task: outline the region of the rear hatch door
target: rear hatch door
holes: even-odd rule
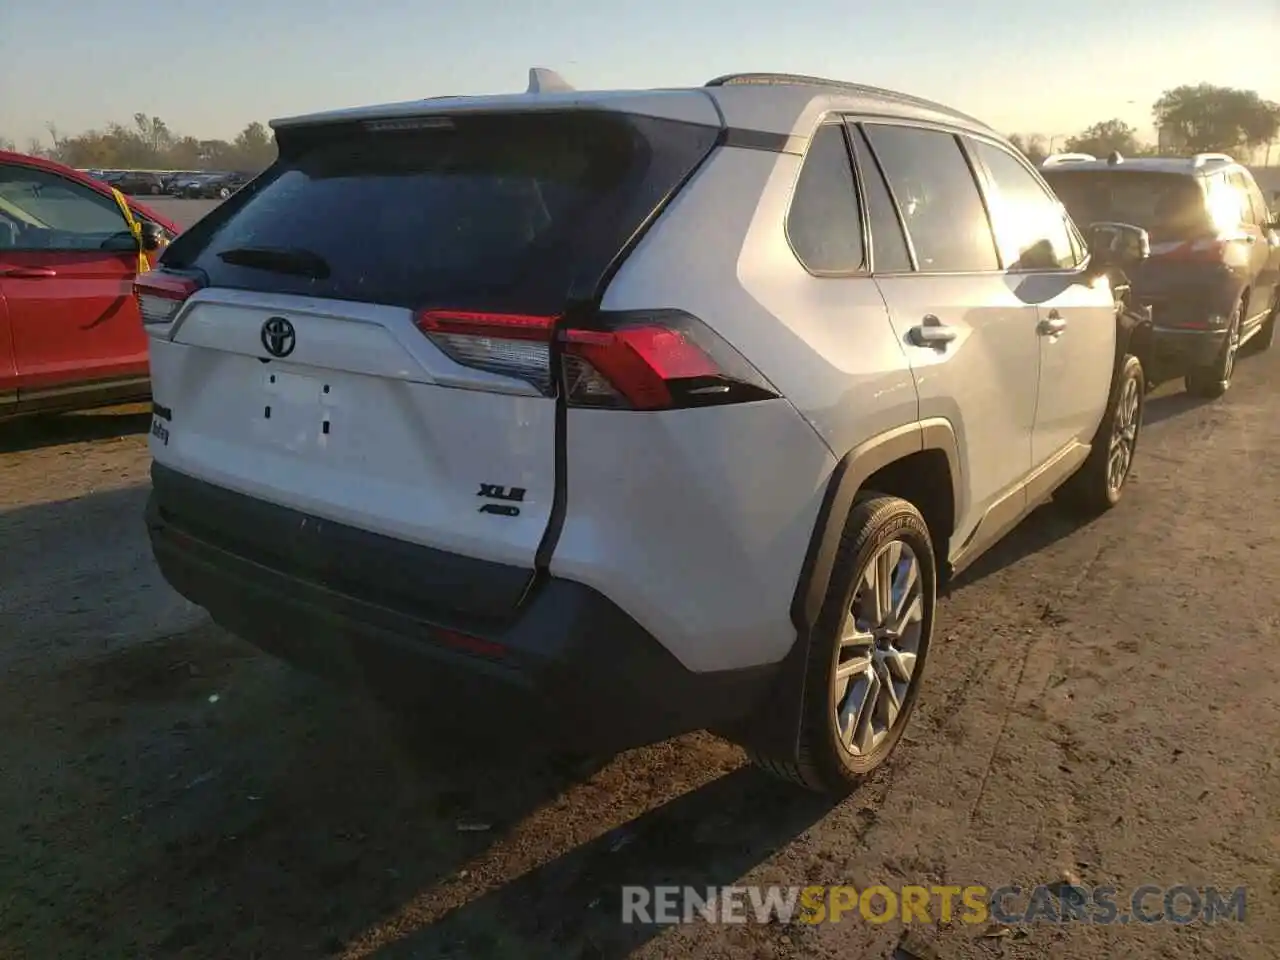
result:
[[[438,117],[386,124],[344,122],[280,133],[280,162],[173,242],[158,274],[199,284],[167,327],[152,324],[155,401],[173,412],[166,438],[151,441],[156,461],[175,470],[330,522],[533,573],[557,500],[557,403],[548,324],[597,290],[619,253],[712,148],[717,128],[608,111],[568,110]],[[502,575],[479,613],[500,614],[516,606],[529,579]]]

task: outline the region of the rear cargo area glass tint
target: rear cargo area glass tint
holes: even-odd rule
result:
[[[578,273],[602,270],[658,202],[707,154],[716,130],[604,112],[461,115],[442,129],[374,131],[355,126],[307,131],[281,143],[283,157],[246,198],[232,198],[225,213],[209,216],[166,252],[165,266],[200,268],[211,285],[411,307],[471,304],[554,310],[560,309]],[[671,128],[683,128],[684,136],[670,137]],[[293,257],[272,261],[262,253]]]
[[[1136,225],[1148,231],[1153,241],[1185,239],[1201,235],[1211,229],[1204,193],[1195,178],[1178,174],[1124,171],[1042,171],[1047,181],[1062,201],[1078,225],[1084,227],[1093,222],[1118,221]]]

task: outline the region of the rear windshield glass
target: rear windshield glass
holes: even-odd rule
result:
[[[1187,238],[1204,233],[1209,227],[1204,194],[1195,178],[1177,174],[1139,172],[1063,171],[1043,170],[1043,175],[1062,201],[1077,224],[1082,226],[1101,221],[1117,221],[1136,225],[1148,231],[1152,240]]]
[[[361,128],[309,135],[309,144],[282,144],[282,157],[276,167],[173,245],[164,257],[165,266],[200,268],[214,285],[414,307],[474,300],[476,295],[520,291],[565,294],[575,249],[606,219],[626,213],[617,196],[634,191],[650,162],[648,143],[634,127],[609,115],[581,113],[462,117],[449,129],[365,133]],[[253,253],[266,250],[284,255],[270,261]]]

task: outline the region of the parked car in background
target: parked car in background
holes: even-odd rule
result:
[[[123,171],[110,182],[117,188],[128,195],[143,195],[158,196],[164,193],[164,185],[161,175],[153,172],[139,171]]]
[[[204,199],[226,199],[254,178],[252,174],[237,172],[230,172],[215,175],[199,183],[187,195]]]
[[[132,289],[139,267],[139,247],[109,186],[103,182],[52,161],[0,151],[0,418],[24,413],[56,411],[142,398],[149,395],[147,342]],[[135,200],[127,204],[143,228],[143,252],[151,263],[179,230],[171,221]]]
[[[175,195],[192,199],[226,199],[252,179],[252,174],[228,172],[209,172],[184,179],[173,186]]]
[[[937,591],[1050,495],[1089,515],[1121,498],[1142,424],[1144,372],[1129,348],[1137,326],[1117,305],[1114,272],[1140,261],[1148,238],[1135,226],[1095,228],[1087,242],[1032,166],[991,127],[938,103],[872,87],[776,74],[728,76],[694,89],[586,93],[535,69],[527,94],[393,104],[276,121],[281,160],[186,231],[135,286],[151,342],[155,412],[149,532],[163,576],[222,625],[286,659],[380,693],[465,713],[527,700],[597,746],[618,749],[706,727],[743,742],[765,769],[814,789],[844,793],[893,751],[916,701],[934,628]]]
[[[1205,397],[1219,397],[1230,385],[1239,348],[1250,341],[1263,351],[1273,343],[1280,301],[1280,218],[1267,202],[1249,170],[1224,154],[1202,154],[1187,158],[1125,158],[1115,153],[1104,160],[1081,154],[1050,156],[1041,171],[1078,223],[1119,220],[1144,226],[1151,239],[1151,256],[1131,276],[1134,295],[1152,309],[1153,335],[1148,373],[1156,382],[1184,375],[1187,391]]]

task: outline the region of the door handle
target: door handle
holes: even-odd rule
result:
[[[51,268],[31,267],[14,267],[6,268],[0,267],[0,277],[21,278],[52,278],[57,276],[57,271]]]
[[[1063,333],[1067,326],[1067,321],[1059,314],[1057,310],[1052,310],[1044,320],[1040,321],[1037,327],[1037,333],[1042,336],[1057,336]]]
[[[921,324],[913,327],[908,332],[908,338],[914,346],[941,348],[958,338],[956,328],[944,325],[935,315],[926,315]]]

